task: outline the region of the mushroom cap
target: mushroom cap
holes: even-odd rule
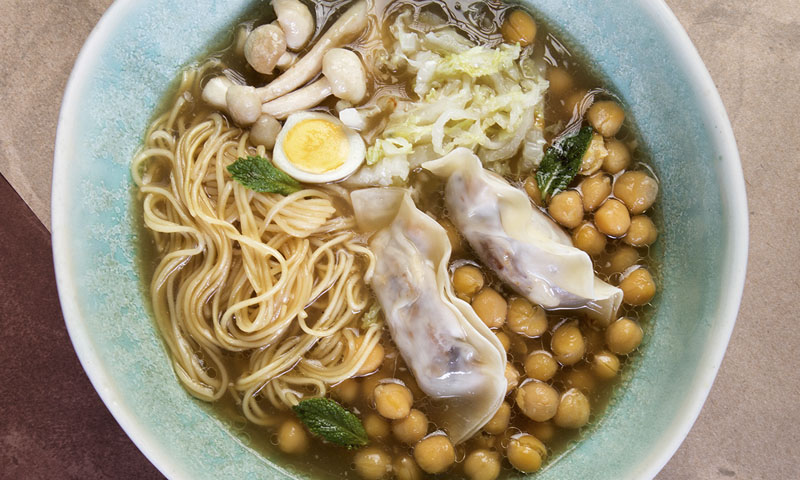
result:
[[[258,119],[261,114],[261,100],[255,88],[250,86],[237,85],[233,85],[227,89],[226,100],[229,113],[234,121],[240,125],[244,126],[252,124]]]
[[[244,55],[250,65],[258,72],[264,74],[268,74],[272,72],[282,55],[286,52],[287,42],[283,31],[280,27],[270,24],[260,26],[252,31],[248,36],[244,48]]]
[[[334,48],[327,52],[323,58],[322,70],[324,75],[331,84],[333,94],[339,98],[357,104],[362,101],[366,94],[367,85],[366,74],[362,63],[357,54],[350,50],[342,48]]]
[[[262,145],[268,149],[272,149],[275,145],[276,139],[282,128],[282,126],[280,122],[272,116],[267,114],[262,114],[253,125],[251,128],[250,137],[251,142],[255,145]]]
[[[211,106],[220,110],[225,110],[227,107],[226,97],[228,90],[234,83],[225,76],[220,76],[210,79],[206,84],[202,93],[202,99]]]
[[[300,50],[308,43],[315,30],[315,18],[309,10],[307,6],[298,0],[273,0],[272,5],[277,17],[278,22],[285,33],[287,44],[291,50]]]

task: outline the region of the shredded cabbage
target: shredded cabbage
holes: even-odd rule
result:
[[[385,128],[367,152],[367,164],[371,166],[390,160],[392,167],[388,169],[397,178],[407,179],[408,173],[398,175],[399,166],[404,163],[409,170],[420,163],[446,154],[458,147],[468,147],[478,154],[486,167],[502,174],[510,173],[510,165],[506,161],[522,149],[522,163],[524,168],[531,168],[539,163],[543,154],[543,99],[548,83],[535,68],[531,68],[527,57],[522,58],[520,45],[501,44],[496,48],[475,45],[451,28],[439,29],[424,33],[413,30],[411,13],[407,11],[399,15],[390,30],[395,39],[394,49],[385,61],[390,69],[405,69],[413,75],[413,90],[419,97],[418,101],[401,104],[390,116]],[[378,171],[374,168],[369,176],[372,180]],[[381,184],[393,183],[382,179]]]

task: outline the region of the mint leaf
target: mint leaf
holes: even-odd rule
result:
[[[567,188],[578,172],[584,155],[592,139],[593,131],[591,127],[586,126],[573,136],[564,137],[555,142],[546,152],[536,173],[537,182],[543,199]]]
[[[301,188],[299,183],[284,172],[278,169],[268,160],[260,156],[249,156],[245,158],[241,157],[233,163],[227,167],[228,171],[237,182],[254,191],[264,193],[277,193],[285,196],[300,190]]]
[[[357,417],[333,400],[326,398],[310,398],[302,401],[292,408],[295,413],[311,432],[332,443],[349,448],[361,447],[367,444],[368,438],[362,423]]]

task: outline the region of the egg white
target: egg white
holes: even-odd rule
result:
[[[278,168],[300,182],[309,183],[325,183],[337,181],[347,177],[356,171],[364,161],[366,153],[366,148],[363,140],[359,133],[346,126],[336,117],[320,112],[298,112],[289,116],[276,139],[273,155],[273,164]],[[323,120],[341,127],[347,139],[349,146],[347,158],[341,166],[323,173],[313,173],[301,169],[290,161],[283,148],[285,138],[298,123],[312,119]]]

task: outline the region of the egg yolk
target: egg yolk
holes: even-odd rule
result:
[[[335,169],[343,165],[347,159],[349,152],[349,141],[341,126],[322,119],[309,119],[297,123],[288,133],[284,140],[283,149],[287,159],[301,170],[312,173],[324,173]]]

